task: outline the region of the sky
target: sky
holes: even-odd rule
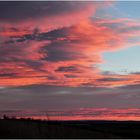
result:
[[[0,117],[4,114],[18,116],[45,119],[47,115],[52,119],[73,120],[140,120],[140,54],[140,22],[139,11],[140,2],[130,1],[89,1],[49,1],[35,2],[31,1],[17,2],[1,2],[0,3]]]

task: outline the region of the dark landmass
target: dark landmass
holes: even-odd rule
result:
[[[87,138],[85,139],[92,138],[100,139],[111,138],[125,138],[129,139],[134,138],[139,139],[140,137],[140,121],[43,121],[39,120],[23,119],[0,119],[0,138],[4,138],[8,139],[9,138],[50,138],[48,139],[55,138],[62,138]]]

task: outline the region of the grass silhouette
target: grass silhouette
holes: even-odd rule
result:
[[[31,118],[23,118],[9,117],[5,114],[1,120],[0,118],[0,138],[140,138],[140,122],[138,121],[52,121],[47,113],[46,114],[46,118],[48,119],[43,121],[39,120],[35,120]]]

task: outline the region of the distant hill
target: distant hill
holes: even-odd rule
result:
[[[0,138],[98,138],[140,138],[140,122],[129,122],[131,121],[126,122],[108,121],[44,121],[25,119],[1,119],[0,122]]]

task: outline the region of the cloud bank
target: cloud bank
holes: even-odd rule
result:
[[[96,15],[100,9],[101,9],[110,5],[105,2],[11,2],[1,2],[0,7],[0,13],[5,13],[0,15],[0,21],[1,19],[0,28],[1,26],[0,35],[1,43],[0,50],[0,86],[17,86],[39,84],[69,86],[75,87],[77,86],[111,87],[139,84],[139,74],[131,74],[126,75],[108,74],[109,75],[102,74],[102,72],[97,65],[105,62],[102,57],[102,53],[115,51],[136,45],[139,45],[139,41],[134,40],[140,35],[140,28],[139,21],[130,19],[109,19],[97,18]]]

